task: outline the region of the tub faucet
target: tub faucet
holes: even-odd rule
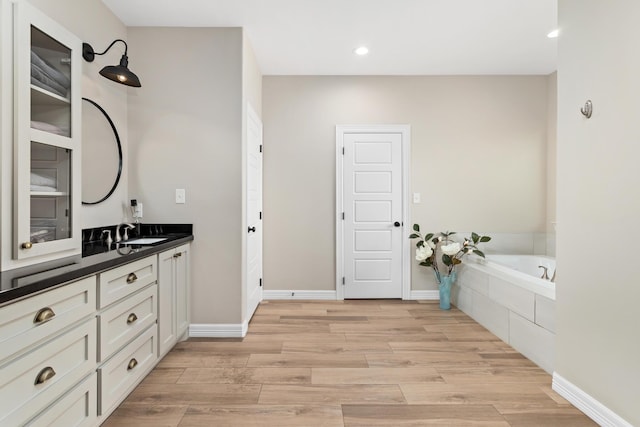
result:
[[[552,276],[550,280],[553,284],[555,282],[557,267],[556,270],[555,268]]]
[[[546,266],[540,265],[539,264],[538,268],[542,268],[543,269],[543,273],[540,279],[549,280],[548,272],[548,268]]]
[[[134,225],[127,223],[120,223],[116,228],[115,237],[115,241],[116,243],[121,241],[124,240],[124,241],[128,240],[128,229],[136,228],[134,226]],[[123,237],[121,237],[120,232],[120,227],[124,225],[124,230]]]

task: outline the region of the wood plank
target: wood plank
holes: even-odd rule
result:
[[[457,367],[436,367],[438,373],[446,382],[451,384],[506,383],[531,383],[551,385],[551,376],[538,367],[510,367],[504,368],[488,367],[467,367],[463,368]]]
[[[509,427],[509,423],[490,405],[469,405],[453,408],[449,405],[386,405],[382,406],[368,405],[343,405],[342,409],[344,416],[345,427],[392,426],[412,427],[427,426],[476,426]]]
[[[258,342],[285,341],[297,341],[299,340],[304,341],[327,342],[346,341],[344,334],[333,333],[333,334],[328,332],[324,333],[305,332],[287,333],[259,334],[254,334],[251,330],[250,333],[245,337],[243,342],[248,343]]]
[[[324,342],[302,341],[288,341],[283,344],[282,353],[370,353],[392,353],[392,350],[386,342],[382,341],[345,342]]]
[[[125,402],[112,413],[102,425],[102,427],[177,427],[187,410],[188,405],[142,405],[132,404]]]
[[[144,382],[154,384],[175,384],[183,373],[184,373],[185,369],[181,367],[179,368],[172,368],[156,367],[144,380]]]
[[[287,353],[285,354],[252,354],[247,363],[247,367],[310,367],[368,367],[367,362],[364,355],[352,353],[332,354],[318,353],[320,354],[294,353]]]
[[[492,352],[505,354],[515,354],[511,353],[504,353],[495,342],[485,341],[474,342],[470,341],[462,342],[455,342],[447,341],[445,337],[440,341],[429,340],[403,341],[405,337],[396,337],[396,341],[389,342],[389,346],[396,352],[423,352],[428,351],[435,352],[439,351],[444,352],[480,353],[480,357],[485,358],[484,354],[490,354],[487,352]],[[518,353],[515,353],[516,357],[525,358]]]
[[[256,353],[280,353],[282,349],[282,340],[272,340],[260,342],[246,342],[242,341],[232,342],[219,341],[215,338],[210,341],[197,341],[193,342],[189,340],[179,343],[172,349],[172,353],[181,353],[204,352],[213,355],[223,355],[227,354],[235,356]]]
[[[209,406],[191,405],[181,421],[180,427],[240,426],[245,427],[263,427],[267,426],[290,427],[310,426],[325,427],[343,427],[341,406],[335,405],[326,405],[322,406],[312,405],[249,405]]]
[[[312,384],[394,384],[420,382],[420,383],[435,382],[445,382],[436,369],[429,367],[420,367],[416,368],[312,368]]]
[[[199,351],[177,352],[171,351],[156,365],[160,368],[176,368],[199,367],[245,367],[250,355],[219,355],[211,354],[207,352]]]
[[[261,384],[265,383],[274,384],[311,384],[311,368],[187,368],[177,382],[179,384]]]
[[[369,342],[373,341],[396,342],[400,341],[405,342],[420,342],[443,341],[448,342],[448,338],[443,334],[438,332],[432,332],[420,331],[422,332],[397,334],[390,332],[384,332],[348,333],[344,334],[346,342]]]
[[[219,404],[231,403],[242,404],[252,404],[257,403],[261,388],[261,384],[198,384],[195,387],[190,384],[175,384],[170,387],[159,387],[154,384],[140,384],[127,398],[127,402],[149,405],[206,405],[215,402]]]
[[[440,365],[445,366],[457,365],[468,366],[489,366],[478,354],[472,353],[438,351],[434,352],[425,351],[420,353],[416,352],[404,353],[382,354],[365,354],[369,367],[391,367],[434,366]]]
[[[260,404],[296,404],[332,405],[339,404],[382,404],[407,403],[398,385],[274,385],[264,384],[259,399]]]
[[[486,384],[482,383],[470,384],[427,383],[423,384],[416,383],[412,384],[399,384],[408,404],[493,404],[497,402],[510,403],[528,402],[533,403],[549,403],[554,401],[536,384],[530,383],[515,384],[511,383],[495,384]]]

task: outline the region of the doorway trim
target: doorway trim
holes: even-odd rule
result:
[[[336,234],[336,300],[344,300],[344,288],[343,284],[344,270],[344,224],[342,215],[344,211],[343,196],[343,171],[344,167],[343,160],[343,138],[345,134],[356,133],[400,133],[402,137],[402,228],[403,235],[410,229],[409,220],[409,178],[411,125],[336,125],[336,210],[335,214]],[[410,300],[411,292],[411,272],[409,239],[408,234],[402,240],[402,300]]]

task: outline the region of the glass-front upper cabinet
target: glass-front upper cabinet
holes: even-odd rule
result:
[[[81,202],[80,180],[81,104],[80,84],[81,78],[81,41],[73,34],[26,2],[14,3],[14,94],[15,100],[14,193],[14,258],[22,259],[69,251],[81,251],[81,232],[78,214]]]

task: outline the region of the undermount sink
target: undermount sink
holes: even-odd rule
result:
[[[160,237],[156,238],[152,237],[144,237],[140,238],[135,238],[125,241],[121,241],[120,244],[125,245],[151,245],[164,241],[169,239],[166,237]]]

